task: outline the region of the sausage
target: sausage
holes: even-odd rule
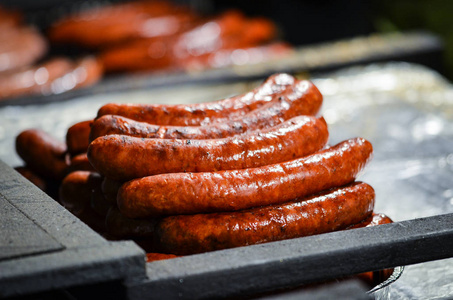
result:
[[[79,122],[73,125],[67,130],[66,139],[66,143],[68,148],[68,152],[72,155],[75,155],[86,152],[89,144],[89,136],[91,128],[91,124],[93,123],[93,120],[88,120],[86,121]]]
[[[352,225],[346,229],[362,228],[365,227],[370,227],[385,224],[393,223],[393,220],[386,215],[381,213],[374,213],[366,219],[357,224]]]
[[[90,206],[93,211],[104,219],[106,216],[109,210],[112,206],[114,206],[111,202],[106,199],[105,198],[102,192],[101,188],[102,180],[101,183],[92,189],[91,193],[90,202]]]
[[[187,139],[206,139],[223,138],[240,134],[250,131],[258,130],[278,125],[284,121],[299,115],[316,115],[322,104],[322,96],[318,89],[309,81],[302,80],[289,87],[280,95],[270,102],[258,108],[239,118],[234,118],[224,122],[218,122],[203,126],[161,126],[135,121],[119,116],[106,115],[96,120],[93,124],[89,139],[92,141],[98,137],[111,134],[119,134],[139,137],[150,138]]]
[[[173,70],[182,71],[184,59],[195,57],[208,53],[214,53],[223,49],[236,49],[254,46],[268,42],[275,38],[277,30],[275,25],[271,20],[260,18],[246,18],[240,11],[229,10],[214,18],[200,21],[187,31],[175,35],[148,39],[140,39],[126,43],[105,50],[99,55],[105,67],[108,72],[128,71]]]
[[[33,65],[25,67],[6,73],[0,74],[0,99],[35,94],[53,94],[52,87],[52,82],[61,77],[71,70],[71,63],[69,59],[61,58],[54,58],[37,65]]]
[[[111,207],[108,212],[105,220],[107,231],[109,234],[117,238],[130,238],[145,237],[149,238],[154,236],[154,230],[156,223],[156,219],[134,219],[128,218],[122,215],[116,207]]]
[[[20,166],[22,167],[15,167],[15,170],[32,183],[36,186],[43,191],[47,192],[47,185],[46,181],[36,174],[31,170],[25,166]]]
[[[213,172],[160,174],[132,180],[126,183],[119,189],[117,202],[120,210],[125,216],[132,218],[140,218],[164,215],[189,214],[208,212],[235,211],[259,206],[283,203],[298,197],[302,197],[331,188],[341,186],[352,182],[372,157],[372,144],[361,138],[355,138],[340,143],[332,147],[308,156],[285,162],[261,167],[237,170],[228,170]]]
[[[88,160],[87,154],[86,152],[73,156],[71,159],[70,164],[68,168],[68,174],[69,172],[80,171],[96,171]]]
[[[226,120],[234,116],[241,116],[272,100],[272,96],[281,94],[287,87],[294,84],[296,80],[292,75],[282,73],[270,76],[262,85],[249,92],[236,96],[213,102],[203,103],[173,105],[153,104],[120,104],[110,103],[103,106],[98,110],[97,118],[106,115],[119,115],[137,121],[145,122],[158,125],[189,126],[193,126],[211,123],[214,121]]]
[[[23,20],[23,14],[17,10],[16,9],[6,8],[2,6],[0,6],[0,32],[2,32],[15,27],[19,26]]]
[[[24,161],[31,170],[42,177],[56,180],[60,180],[64,178],[69,163],[66,157],[66,144],[59,141],[47,133],[39,129],[29,129],[20,133],[16,138],[16,152]]]
[[[176,258],[179,257],[173,254],[155,253],[146,253],[146,261],[147,263],[150,262],[161,260]]]
[[[309,116],[298,116],[276,126],[264,130],[222,139],[199,140],[145,139],[121,135],[111,135],[100,137],[90,144],[88,152],[88,158],[96,170],[106,177],[117,180],[126,180],[164,173],[191,172],[202,172],[250,168],[286,161],[311,154],[321,149],[326,145],[328,138],[328,131],[327,126],[323,118],[319,119]]]
[[[80,216],[90,205],[92,191],[96,188],[100,186],[102,181],[102,177],[98,173],[86,171],[77,171],[68,174],[63,180],[60,186],[59,192],[59,196],[60,202],[63,206],[75,215]]]
[[[372,212],[374,207],[375,195],[373,188],[365,183],[356,182],[347,186],[327,191],[321,194],[306,198],[300,198],[288,203],[250,209],[244,211],[189,215],[172,216],[164,218],[157,224],[155,233],[157,240],[156,246],[162,251],[179,255],[185,255],[236,247],[257,244],[330,232],[343,229],[368,217]]]
[[[121,186],[124,182],[117,181],[104,177],[104,178],[101,185],[101,190],[103,194],[105,199],[113,205],[116,205],[116,202],[118,191]]]
[[[163,35],[168,35],[175,34],[185,29],[196,18],[193,14],[183,7],[176,6],[166,1],[135,1],[127,3],[119,3],[102,7],[98,7],[67,16],[52,25],[49,29],[48,35],[50,40],[54,43],[61,44],[71,44],[85,47],[93,49],[106,47],[125,42],[129,42],[133,39],[159,37]]]
[[[73,78],[74,82],[73,81],[74,86],[71,88],[80,88],[90,86],[96,83],[102,78],[104,71],[103,67],[96,57],[92,56],[86,56],[74,61],[73,68],[70,73],[66,74],[65,76]],[[64,75],[60,80],[59,85],[64,79]]]
[[[202,55],[188,57],[179,62],[183,69],[190,72],[203,70],[213,68],[220,68],[234,65],[255,64],[260,63],[288,55],[293,52],[293,48],[289,44],[282,42],[273,42],[268,44],[250,47],[233,48],[221,49],[215,52],[206,53]],[[242,61],[237,59],[237,54],[240,53]]]
[[[97,60],[91,57],[86,57],[75,62],[65,58],[56,58],[50,59],[38,65],[30,66],[6,73],[0,75],[0,100],[3,98],[13,97],[36,94],[41,95],[58,94],[66,91],[85,86],[90,85],[100,79],[102,70]]]
[[[0,72],[15,72],[20,69],[25,68],[33,64],[46,55],[48,51],[49,47],[45,37],[36,29],[30,26],[22,25],[17,26],[5,27],[0,32],[0,55],[1,59],[0,64]],[[9,95],[5,92],[0,90],[0,99]],[[1,84],[2,88],[9,86]]]

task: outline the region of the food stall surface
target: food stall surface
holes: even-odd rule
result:
[[[349,68],[333,73],[314,76],[312,80],[325,97],[322,113],[330,127],[330,143],[334,144],[346,138],[361,136],[371,141],[374,147],[374,158],[366,172],[359,179],[372,185],[377,193],[375,211],[385,213],[396,222],[447,214],[443,221],[452,225],[453,197],[453,87],[435,72],[417,65],[401,63],[388,63]],[[93,118],[101,105],[110,102],[175,103],[189,103],[219,99],[248,90],[257,83],[211,84],[204,86],[183,85],[179,87],[129,91],[115,94],[99,94],[61,102],[23,106],[5,106],[0,109],[0,159],[12,167],[22,163],[14,151],[14,140],[18,133],[27,128],[40,128],[63,140],[68,127],[77,122]],[[436,299],[453,297],[453,258],[406,266],[401,277],[385,289],[385,295],[390,299]],[[164,261],[147,264],[148,275],[161,268],[167,271]],[[188,257],[172,261],[173,267],[185,261]],[[201,256],[194,256],[194,260],[205,259]],[[362,245],[368,245],[365,237]],[[55,243],[53,251],[59,250]],[[279,248],[286,243],[277,243]],[[216,257],[219,253],[206,256]],[[152,285],[153,277],[147,282]],[[452,243],[445,239],[445,244]],[[262,247],[254,247],[265,251]],[[399,237],[401,242],[405,237]]]

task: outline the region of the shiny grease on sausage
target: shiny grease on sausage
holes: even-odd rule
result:
[[[355,138],[340,143],[334,146],[305,157],[277,164],[254,168],[213,172],[160,174],[132,180],[126,183],[119,189],[117,200],[119,208],[124,215],[131,218],[141,218],[153,216],[241,210],[247,208],[280,203],[347,184],[355,180],[372,156],[372,145],[367,141],[361,138]]]
[[[31,170],[42,177],[57,180],[62,180],[66,173],[69,163],[66,157],[67,148],[65,143],[58,140],[49,134],[39,129],[28,129],[20,133],[16,138],[16,152],[24,161]]]
[[[278,96],[272,101],[238,118],[233,118],[223,122],[217,122],[213,123],[208,126],[164,126],[156,125],[135,121],[124,117],[111,115],[106,115],[98,119],[93,123],[90,138],[91,141],[101,136],[112,134],[119,134],[147,138],[190,139],[206,139],[223,138],[240,134],[250,131],[258,130],[278,125],[287,120],[300,115],[316,115],[320,109],[322,104],[322,96],[318,89],[309,81],[301,80],[286,89],[285,92]]]
[[[172,216],[162,219],[156,227],[156,237],[159,250],[169,253],[184,255],[249,245],[324,233],[343,229],[368,217],[373,211],[375,196],[373,188],[365,183],[354,183],[347,186],[327,191],[322,194],[279,205],[266,206],[243,211],[206,214]]]
[[[188,172],[201,172],[251,168],[286,161],[311,154],[323,148],[328,141],[328,131],[327,126],[323,118],[318,119],[310,116],[298,116],[274,127],[264,130],[222,139],[200,140],[146,139],[120,135],[110,135],[98,138],[90,144],[88,154],[91,163],[100,173],[109,178],[119,180],[125,180],[165,173]]]
[[[134,120],[159,125],[190,126],[205,125],[212,122],[225,121],[234,116],[241,116],[259,107],[272,100],[273,96],[281,94],[288,86],[292,85],[297,81],[294,77],[288,74],[283,73],[273,75],[266,80],[262,85],[244,94],[212,102],[202,103],[173,105],[155,104],[122,104],[110,103],[103,106],[98,111],[97,118],[106,115],[119,115]]]

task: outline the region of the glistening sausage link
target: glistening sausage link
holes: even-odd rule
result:
[[[89,136],[91,129],[92,119],[91,120],[79,122],[71,126],[68,130],[66,136],[66,142],[68,149],[68,151],[71,155],[75,155],[86,152],[89,144]]]
[[[159,250],[169,253],[184,255],[249,245],[312,235],[344,229],[351,224],[356,223],[370,215],[373,211],[375,196],[373,188],[365,183],[354,183],[348,186],[331,190],[320,195],[301,199],[281,205],[275,205],[236,212],[172,216],[165,218],[159,222],[156,228],[157,245],[160,246]]]
[[[286,161],[311,154],[323,148],[328,141],[328,129],[324,120],[309,116],[298,116],[269,129],[223,139],[197,140],[147,139],[118,135],[110,135],[98,138],[90,144],[88,154],[91,163],[99,172],[108,178],[119,180],[125,180],[165,173],[190,172],[202,172],[250,168]]]
[[[203,103],[171,105],[155,104],[121,104],[109,103],[100,108],[98,112],[97,118],[106,115],[119,115],[134,120],[159,125],[188,126],[200,125],[228,119],[234,116],[241,116],[259,107],[272,100],[273,96],[281,94],[287,87],[294,84],[296,79],[288,74],[283,73],[273,75],[266,80],[262,85],[244,94],[213,102]]]
[[[217,122],[213,123],[208,126],[160,126],[132,120],[121,116],[105,115],[98,119],[93,123],[90,135],[91,142],[98,137],[111,134],[119,134],[139,137],[150,138],[189,139],[204,139],[223,138],[240,134],[250,131],[258,130],[278,125],[284,121],[299,115],[316,115],[321,107],[322,103],[322,96],[317,88],[310,81],[298,81],[295,85],[288,87],[283,94],[277,97],[272,101],[256,109],[241,117],[230,119],[224,122]]]
[[[44,131],[37,129],[31,129],[21,132],[16,138],[16,151],[30,169],[37,174],[47,179],[62,180],[66,174],[69,163],[66,158],[66,151],[67,149],[65,143],[59,141]]]
[[[147,217],[152,216],[240,210],[252,207],[281,203],[328,189],[344,185],[354,181],[358,174],[365,166],[372,156],[372,145],[367,141],[361,138],[355,138],[340,143],[332,147],[308,156],[286,162],[254,168],[213,172],[163,174],[132,180],[124,184],[118,192],[118,207],[124,215],[133,218]]]

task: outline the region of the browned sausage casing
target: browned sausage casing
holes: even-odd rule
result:
[[[71,155],[76,155],[81,153],[86,152],[89,144],[89,136],[91,129],[92,120],[88,120],[86,121],[78,122],[70,127],[67,132],[66,136],[66,140],[68,151]]]
[[[346,229],[351,229],[358,228],[375,226],[385,224],[393,223],[392,219],[387,216],[387,215],[380,213],[373,213],[373,214],[364,220],[357,224],[351,226]]]
[[[155,253],[146,253],[146,262],[151,262],[161,260],[177,258],[179,256],[177,256],[173,254]]]
[[[90,205],[92,191],[100,186],[102,182],[102,178],[98,173],[86,171],[77,171],[68,174],[61,183],[59,191],[59,197],[61,204],[75,215],[80,216]]]
[[[46,192],[47,190],[47,185],[46,181],[36,174],[31,170],[28,168],[24,166],[20,166],[22,167],[16,167],[15,170],[32,183],[36,186],[42,190]]]
[[[111,203],[111,204],[116,206],[116,202],[118,191],[121,186],[124,182],[117,181],[104,177],[101,187],[101,190],[103,194],[105,199]]]
[[[122,215],[116,207],[111,207],[108,212],[105,220],[107,231],[110,235],[119,238],[152,237],[154,236],[154,229],[156,224],[156,220],[152,219],[134,219],[128,218]]]
[[[323,118],[319,119],[309,116],[297,116],[277,126],[264,130],[222,139],[201,140],[163,139],[146,139],[120,135],[111,135],[100,137],[90,144],[88,152],[89,160],[96,170],[106,177],[117,180],[125,180],[165,173],[192,172],[202,172],[250,168],[286,161],[311,154],[323,148],[328,141],[328,131],[327,126]]]
[[[70,163],[68,170],[68,174],[69,172],[80,171],[96,171],[88,160],[87,153],[82,153],[77,155],[76,155],[71,158]]]
[[[354,181],[359,172],[363,169],[372,156],[372,145],[367,141],[361,138],[355,138],[340,143],[332,147],[308,156],[282,163],[255,168],[211,172],[162,174],[129,181],[122,186],[118,193],[118,207],[124,215],[131,218],[137,218],[164,215],[187,214],[207,212],[232,211],[260,206],[287,202],[298,197],[302,197],[328,189],[344,185]]]
[[[114,205],[106,199],[105,198],[102,192],[101,187],[102,182],[101,180],[101,184],[92,189],[90,202],[90,206],[93,211],[100,216],[104,220],[110,208]]]
[[[31,129],[21,132],[16,139],[16,152],[24,161],[31,170],[41,176],[56,180],[62,180],[66,174],[66,170],[69,164],[66,158],[66,144],[59,141],[50,135],[43,131],[38,129]]]
[[[340,230],[369,216],[373,211],[375,195],[373,188],[365,183],[354,183],[348,186],[331,190],[322,194],[280,205],[274,205],[236,212],[173,216],[168,217],[159,222],[156,228],[159,249],[169,253],[184,255],[249,245],[312,235]]]
[[[206,139],[223,138],[244,133],[248,131],[258,130],[278,125],[284,121],[299,115],[316,115],[321,107],[322,103],[322,96],[317,88],[310,81],[298,81],[295,85],[288,87],[285,92],[278,96],[272,101],[256,109],[241,117],[230,119],[224,122],[218,122],[203,126],[164,126],[154,125],[142,122],[134,121],[125,117],[108,115],[102,116],[93,123],[90,135],[91,142],[98,137],[111,134],[119,134],[139,137],[150,138],[187,139]]]
[[[272,100],[273,96],[279,95],[289,86],[294,84],[296,80],[292,75],[282,73],[270,76],[262,85],[244,94],[213,102],[203,103],[173,105],[153,104],[121,104],[109,103],[100,108],[97,116],[98,118],[105,115],[119,115],[134,120],[159,125],[190,126],[201,125],[211,123],[214,121],[224,121],[234,116],[241,116],[259,107]]]

